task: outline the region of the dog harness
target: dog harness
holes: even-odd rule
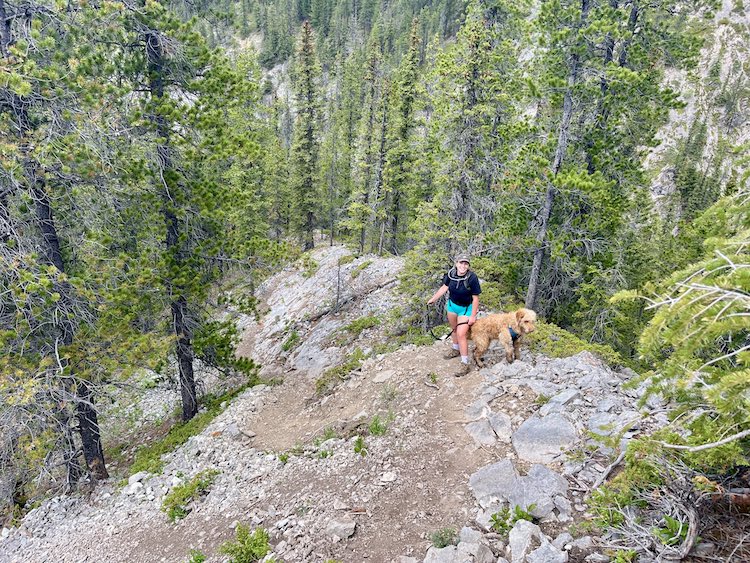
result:
[[[508,329],[513,342],[515,342],[521,335],[517,332],[511,327],[509,325]]]

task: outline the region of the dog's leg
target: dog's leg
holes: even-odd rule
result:
[[[520,337],[513,341],[513,346],[514,356],[516,360],[520,360],[521,359],[520,346],[521,342],[521,338]]]
[[[477,366],[481,368],[484,364],[483,363],[482,358],[484,354],[487,350],[491,341],[486,335],[482,334],[476,334],[474,337],[475,346],[474,357]]]
[[[509,364],[513,362],[513,344],[510,335],[506,329],[501,332],[498,338],[499,341],[502,345],[505,351],[506,360]]]

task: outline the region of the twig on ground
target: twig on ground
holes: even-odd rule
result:
[[[609,475],[623,460],[625,456],[625,451],[621,451],[619,455],[604,471],[594,483],[590,488],[589,492],[594,490],[598,488],[602,485]]]

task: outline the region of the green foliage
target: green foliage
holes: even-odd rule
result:
[[[542,393],[540,393],[535,399],[535,404],[542,406],[547,403],[548,403],[551,397],[548,396]]]
[[[174,522],[187,516],[189,512],[189,506],[191,502],[206,494],[216,477],[220,472],[216,470],[206,470],[198,473],[189,481],[173,487],[169,493],[164,497],[161,508],[167,515],[170,522]]]
[[[750,329],[747,311],[750,306],[750,277],[748,267],[750,255],[746,242],[750,236],[747,226],[750,213],[750,198],[745,194],[739,194],[716,203],[695,222],[711,230],[714,235],[705,241],[705,258],[665,279],[651,300],[658,309],[641,336],[640,349],[645,359],[655,365],[650,392],[660,392],[677,402],[679,411],[696,412],[694,416],[680,418],[672,428],[673,433],[667,439],[678,444],[692,446],[715,442],[743,430],[750,419],[750,405],[736,399],[750,390],[750,371],[747,339]],[[687,452],[683,459],[699,471],[722,471],[733,465],[748,463],[743,442],[731,441],[724,445],[697,452]]]
[[[492,529],[501,535],[501,537],[507,538],[508,534],[518,520],[525,520],[533,522],[534,518],[531,512],[535,509],[536,505],[532,503],[525,510],[519,505],[514,506],[512,512],[509,507],[504,507],[499,511],[493,514],[490,519]]]
[[[377,436],[381,436],[387,433],[390,422],[392,422],[394,418],[393,414],[389,414],[387,417],[383,418],[379,415],[375,415],[369,424],[368,428],[370,435]]]
[[[614,554],[613,563],[635,563],[638,559],[638,552],[633,549],[622,549],[624,550],[619,550]]]
[[[619,354],[608,345],[587,342],[573,334],[551,323],[537,321],[536,330],[526,337],[529,347],[534,351],[552,357],[568,357],[584,351],[589,351],[595,354],[611,367],[616,368],[627,364]]]
[[[209,394],[202,398],[201,402],[205,410],[187,422],[177,422],[163,438],[156,440],[152,443],[141,447],[136,451],[133,463],[129,469],[130,474],[134,474],[141,471],[146,471],[156,474],[160,473],[164,465],[163,455],[171,452],[184,443],[192,436],[199,434],[210,424],[213,419],[225,409],[227,404],[246,389],[247,384],[217,396]]]
[[[341,328],[338,332],[339,334],[334,340],[336,344],[340,346],[356,340],[363,331],[380,325],[381,323],[380,319],[376,316],[366,316],[358,319]]]
[[[324,430],[322,435],[315,438],[314,443],[317,447],[318,446],[328,440],[337,438],[338,436],[336,431],[333,427],[327,426]]]
[[[319,265],[309,253],[304,253],[299,260],[299,266],[302,272],[303,277],[308,278],[315,274],[319,268]]]
[[[364,458],[367,454],[367,448],[364,439],[361,435],[358,435],[355,440],[354,445],[354,452],[358,454]]]
[[[193,339],[193,346],[196,356],[208,365],[215,367],[223,371],[228,371],[248,377],[250,387],[259,381],[258,372],[259,366],[249,358],[236,356],[236,350],[242,338],[234,321],[230,319],[223,321],[205,321],[196,332]]]
[[[354,261],[355,260],[355,256],[351,254],[348,254],[339,258],[338,263],[339,266],[343,266],[348,264]]]
[[[300,335],[296,330],[292,330],[286,339],[283,343],[281,349],[286,352],[291,350],[295,348],[299,344],[300,340]]]
[[[196,549],[191,549],[189,555],[191,556],[187,563],[204,563],[207,557],[200,551]]]
[[[236,531],[236,540],[224,543],[219,550],[221,554],[229,555],[229,563],[255,563],[265,557],[271,549],[269,543],[269,537],[267,532],[263,528],[258,528],[251,534],[248,527],[242,524],[238,524]]]
[[[343,363],[333,368],[326,370],[316,381],[315,387],[317,395],[324,395],[332,392],[337,383],[347,378],[351,372],[359,368],[366,356],[360,348],[356,348],[352,353],[347,356]]]
[[[457,532],[454,528],[443,528],[431,533],[429,536],[433,546],[440,549],[446,547],[453,545],[457,545],[459,540]]]
[[[350,274],[353,279],[355,279],[368,267],[372,264],[372,260],[366,260],[359,264],[351,270]]]
[[[682,522],[665,514],[663,518],[664,523],[663,527],[654,528],[653,532],[665,545],[670,546],[681,545],[687,537],[688,529],[687,523]]]

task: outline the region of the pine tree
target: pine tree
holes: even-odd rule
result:
[[[293,170],[291,180],[294,197],[293,206],[293,227],[300,239],[305,250],[313,249],[314,243],[314,231],[320,198],[318,194],[318,182],[320,135],[320,98],[319,89],[320,67],[315,53],[313,29],[307,20],[302,26],[296,56],[293,79],[296,107],[294,142],[292,148],[292,160]]]
[[[94,330],[104,291],[87,267],[86,248],[76,248],[72,240],[88,225],[90,208],[80,194],[96,188],[103,163],[97,158],[98,150],[83,140],[91,132],[86,111],[96,111],[102,103],[96,98],[111,92],[93,73],[104,55],[100,48],[89,48],[94,30],[111,8],[97,13],[84,9],[76,19],[58,6],[32,3],[20,8],[0,2],[0,51],[6,64],[6,80],[2,89],[3,182],[0,209],[2,279],[0,381],[4,400],[0,403],[10,408],[8,434],[16,447],[37,449],[43,454],[34,462],[19,460],[26,468],[17,479],[21,488],[49,463],[48,474],[56,475],[55,465],[64,467],[67,487],[74,488],[83,470],[78,458],[82,449],[87,471],[94,480],[108,477],[101,444],[95,393],[97,371],[80,352],[88,347],[89,333]]]
[[[363,88],[364,94],[363,107],[354,159],[353,181],[354,185],[345,223],[345,227],[355,235],[360,255],[365,249],[369,222],[374,210],[371,202],[373,187],[376,177],[377,151],[377,134],[378,108],[382,78],[380,55],[376,47],[372,46],[363,78]]]
[[[241,127],[227,127],[227,120],[239,116],[252,116],[257,89],[243,75],[247,73],[232,67],[223,55],[209,49],[191,22],[183,23],[160,4],[147,1],[144,5],[125,14],[124,27],[129,36],[123,54],[127,61],[125,79],[132,89],[146,92],[129,117],[140,133],[139,143],[127,147],[138,166],[124,171],[121,181],[130,185],[142,215],[140,222],[142,244],[137,255],[132,258],[134,267],[144,269],[141,278],[152,284],[157,280],[158,296],[170,311],[169,329],[173,335],[184,421],[191,418],[199,411],[193,361],[202,352],[195,347],[199,337],[204,351],[212,339],[215,347],[229,348],[236,334],[230,325],[211,321],[205,305],[208,290],[222,273],[221,261],[234,238],[226,235],[238,228],[229,222],[233,216],[230,209],[238,201],[252,201],[252,196],[232,194],[232,189],[245,188],[232,181],[223,181],[218,171],[230,172],[228,159],[238,159],[235,170],[246,168],[259,153],[250,133]],[[223,358],[228,368],[251,373],[253,365],[237,360],[230,354]],[[212,362],[214,356],[200,358]],[[155,231],[152,225],[158,225],[162,231]],[[154,291],[144,286],[141,291]]]
[[[419,55],[421,40],[418,34],[418,19],[412,22],[409,51],[402,60],[396,75],[393,97],[397,104],[393,114],[389,136],[389,146],[383,174],[383,188],[386,201],[388,224],[388,251],[399,254],[401,232],[404,227],[405,204],[410,194],[414,189],[414,181],[413,168],[416,160],[415,147],[413,136],[416,125],[416,111],[419,68]]]

